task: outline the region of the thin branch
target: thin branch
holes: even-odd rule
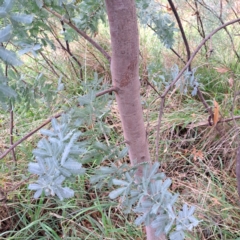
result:
[[[239,62],[240,58],[239,54],[238,54],[236,49],[235,46],[233,39],[230,33],[226,27],[227,26],[223,27],[225,31],[229,37],[232,47],[233,51],[235,54]],[[222,23],[220,24],[224,24],[224,23],[223,19],[219,16],[218,15],[215,11],[214,13],[214,10],[207,6],[203,0],[203,3],[199,2],[200,6],[201,5],[214,15],[215,15],[217,19]]]
[[[58,113],[47,120],[42,124],[38,127],[32,131],[30,132],[21,139],[19,140],[15,143],[6,151],[0,156],[0,160],[1,159],[4,157],[17,146],[31,136],[39,130],[45,126],[49,123],[51,122],[52,118],[58,118],[64,113]]]
[[[47,68],[46,65],[45,65],[39,61],[38,62],[37,64],[41,65],[45,70]],[[26,57],[27,56],[33,60],[35,61],[35,59],[28,53],[26,53]],[[53,70],[50,66],[50,70],[49,71],[56,75],[59,75],[54,71],[56,70]],[[32,70],[37,71],[32,67],[30,67],[26,65],[24,66]],[[40,55],[41,55],[41,53],[43,52],[39,51]],[[47,63],[47,67],[49,64],[50,63]],[[45,60],[44,58],[45,62],[48,62]],[[39,73],[41,73],[40,70]],[[18,75],[20,75],[19,72]],[[16,70],[15,67],[14,69]]]
[[[185,34],[182,24],[176,9],[172,1],[173,0],[168,0],[170,6],[173,12],[176,19],[181,33],[185,46],[187,53],[187,60],[189,60],[191,56],[190,48]],[[190,70],[190,66],[189,64],[189,68]]]
[[[209,124],[211,124],[210,121],[214,119],[214,114],[211,107],[209,106],[204,98],[200,89],[199,88],[198,86],[197,91],[198,96],[207,110],[209,114]],[[217,132],[218,130],[220,134],[222,134],[221,129],[220,130],[216,124],[216,126]]]
[[[189,60],[191,56],[190,48],[188,42],[187,38],[184,30],[179,16],[177,12],[177,10],[174,5],[172,1],[173,0],[168,0],[168,1],[176,19],[182,36],[185,46],[187,53],[187,60]],[[209,112],[211,117],[213,118],[213,115],[212,110],[208,105],[203,96],[200,89],[198,88],[197,92],[199,97],[206,108]],[[189,67],[188,70],[191,71],[191,66],[189,63]],[[205,47],[205,44],[204,45]]]
[[[237,19],[239,17],[237,13],[234,8],[233,9],[231,2],[230,4],[229,0],[226,0],[226,2],[230,5],[230,9],[231,8],[233,12]],[[239,23],[240,25],[240,22]]]
[[[201,90],[199,88],[198,86],[197,91],[198,96],[203,104],[207,110],[208,110],[209,114],[212,118],[213,120],[213,113],[212,109],[207,103],[202,94]]]
[[[87,48],[88,51],[95,59],[103,69],[105,72],[106,70],[105,68],[100,61],[93,52],[92,52],[88,49]]]
[[[113,91],[117,93],[118,92],[118,88],[114,87],[111,87],[111,88],[104,90],[96,94],[96,98],[97,97],[107,94],[108,93],[114,92]]]
[[[143,82],[144,80],[147,84],[148,85],[161,97],[161,95],[157,90],[148,80],[149,79],[143,78]]]
[[[14,139],[13,135],[14,121],[14,116],[12,108],[10,111],[10,144],[13,145]],[[15,151],[16,150],[12,149],[12,154],[15,166],[16,168],[17,164],[17,161]]]
[[[218,121],[216,126],[218,126],[218,124],[223,123],[228,123],[232,121],[240,120],[240,116],[235,116],[233,117],[222,119]],[[189,128],[192,128],[202,126],[209,126],[209,121],[202,121],[204,122],[200,122],[195,124],[190,124],[185,127]]]
[[[72,53],[70,49],[70,47],[68,42],[66,39],[66,47],[65,47],[56,35],[54,31],[51,31],[53,30],[49,28],[56,41],[57,41],[63,50],[68,53],[71,58],[72,56],[72,60],[73,58],[74,60],[78,65],[80,68],[80,79],[83,80],[82,64],[78,61],[78,60]],[[73,64],[72,66],[76,74],[76,72]],[[63,27],[63,29],[66,29],[64,27]],[[72,63],[70,59],[71,65]],[[49,25],[51,25],[50,22]],[[64,30],[62,30],[64,31],[66,30]],[[62,24],[62,21],[61,22]]]
[[[195,3],[196,10],[197,24],[197,28],[200,35],[204,39],[206,35],[205,32],[201,16],[198,8],[198,4],[196,0],[194,1]],[[206,44],[205,42],[204,46],[206,54],[206,55],[207,60],[209,56],[210,58],[210,54],[208,57],[208,49]],[[211,47],[209,51],[212,51]],[[201,25],[201,30],[200,28]],[[200,23],[200,27],[199,25]]]
[[[61,77],[59,75],[52,66],[51,62],[50,64],[49,61],[44,54],[40,51],[39,52],[40,54],[43,58],[52,71],[54,73],[58,76],[56,77]]]
[[[159,149],[160,130],[164,107],[165,99],[166,96],[170,90],[177,82],[185,71],[190,65],[194,58],[205,43],[209,39],[216,33],[223,28],[227,26],[235,23],[240,21],[240,18],[233,20],[224,24],[213,31],[204,39],[201,42],[193,53],[185,66],[174,80],[166,89],[162,95],[161,98],[161,103],[159,113],[156,137],[156,161],[158,161]],[[208,106],[204,99],[203,103],[205,106],[206,107]],[[230,121],[233,119],[231,118],[230,117],[231,120]]]
[[[64,23],[61,19],[60,22],[62,26],[63,32],[65,35],[66,30],[64,26]],[[70,50],[69,43],[67,39],[65,41],[67,50],[71,51]]]
[[[55,38],[66,52],[69,54],[78,65],[80,69],[80,79],[83,80],[83,73],[82,64],[80,62],[74,55],[71,51],[70,49],[70,45],[68,41],[69,40],[65,40],[66,44],[66,48],[62,45],[61,41],[55,36]],[[62,20],[60,21],[63,29],[64,34],[66,30],[64,26],[64,22]],[[72,66],[75,72],[75,70],[74,66],[71,61]]]
[[[174,80],[166,89],[163,94],[162,97],[165,97],[170,90],[176,83],[180,78],[185,71],[189,66],[193,60],[194,58],[197,54],[204,44],[206,42],[215,34],[220,30],[224,28],[229,25],[233,24],[237,22],[240,22],[240,18],[233,20],[226,23],[220,26],[214,30],[206,37],[202,41],[198,46],[194,52],[192,54],[189,60],[185,66]]]
[[[68,77],[70,76],[68,76],[60,69],[58,69],[60,68],[55,65],[57,64],[54,64],[44,53],[43,55],[43,51],[39,51],[44,58],[44,60],[49,62],[49,64],[55,67],[61,74],[62,75],[67,79],[72,80]],[[58,76],[60,75],[58,74],[57,74]]]
[[[3,153],[0,157],[1,160],[3,158],[17,146],[28,138],[34,134],[39,130],[45,126],[50,123],[53,118],[58,118],[65,112],[61,112],[61,113],[56,114],[51,117],[48,119],[38,127],[30,132],[22,138],[15,143],[10,146],[8,150]],[[103,95],[114,91],[116,92],[119,90],[115,87],[110,87],[112,88],[107,89],[96,94],[96,97],[98,97]]]
[[[161,101],[159,112],[158,123],[157,127],[156,140],[155,144],[156,146],[155,161],[157,162],[159,161],[158,156],[159,158],[159,150],[160,134],[160,129],[163,113],[164,115],[164,113],[165,97],[163,97],[162,96]]]
[[[222,20],[223,8],[223,4],[222,0],[220,0],[220,16],[219,16]]]
[[[70,58],[70,63],[73,69],[73,71],[74,71],[76,76],[78,76],[77,70],[76,69],[72,61],[71,60]],[[80,79],[83,80],[81,77],[81,72],[80,75]]]
[[[71,21],[63,17],[63,16],[56,12],[44,5],[43,8],[47,11],[63,21],[65,23],[73,29],[80,35],[93,45],[93,46],[101,52],[109,62],[111,62],[111,58],[109,54],[97,43],[91,38],[83,31],[78,28],[73,24],[72,25]]]
[[[173,0],[168,0],[169,3],[173,12],[178,23],[178,25],[180,29],[185,46],[187,53],[187,60],[189,60],[191,56],[190,48],[187,40],[186,35],[183,28],[182,24],[176,9],[172,1]],[[202,94],[201,90],[198,88],[197,92],[199,97],[206,108],[209,112],[211,117],[213,118],[213,115],[211,107],[209,107]],[[189,65],[189,71],[191,71],[191,65]],[[204,45],[206,48],[205,44]]]
[[[13,186],[9,189],[4,189],[0,187],[0,194],[2,192],[3,193],[5,198],[7,199],[7,195],[8,193],[13,191],[20,187],[21,185],[25,183],[29,180],[30,180],[31,177],[28,177],[28,178],[22,181],[14,186]]]
[[[217,122],[220,123],[229,122],[233,120],[240,120],[240,116],[236,116],[234,117],[223,119]]]
[[[11,101],[10,104],[10,108],[11,106],[10,113],[10,127],[9,131],[10,137],[10,143],[12,146],[14,139],[13,134],[14,122],[14,118],[12,106]],[[12,149],[12,155],[14,162],[16,168],[17,165],[17,161],[15,151],[16,150]],[[8,77],[8,64],[6,64],[5,67],[5,76]]]
[[[13,66],[11,64],[11,67],[15,72],[19,77],[20,75],[20,74],[17,69]]]
[[[186,63],[186,62],[175,50],[171,47],[170,50],[182,61],[185,65]]]
[[[172,48],[169,49],[181,60],[184,64],[186,64],[185,60],[176,52],[177,51]],[[155,29],[150,26],[152,25],[147,24],[147,25],[150,29],[156,33],[156,30]]]

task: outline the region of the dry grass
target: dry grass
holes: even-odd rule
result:
[[[180,201],[196,207],[196,215],[202,222],[194,231],[188,235],[187,239],[212,240],[219,239],[223,240],[237,239],[240,235],[240,217],[239,196],[237,196],[235,167],[236,163],[236,148],[238,144],[238,123],[220,124],[216,127],[204,126],[200,123],[207,121],[208,115],[201,102],[196,97],[182,95],[176,88],[167,96],[161,131],[161,138],[159,152],[159,160],[161,164],[161,170],[174,181],[170,190],[180,193]],[[134,215],[125,216],[115,204],[109,201],[107,196],[108,192],[97,192],[89,186],[87,176],[86,179],[78,179],[74,185],[76,193],[76,198],[64,203],[51,199],[42,202],[33,200],[30,192],[26,190],[26,184],[9,193],[9,201],[0,202],[0,212],[1,218],[0,231],[10,231],[13,237],[8,239],[33,239],[37,236],[42,239],[47,236],[54,240],[55,233],[62,238],[67,239],[67,236],[74,238],[103,239],[144,239],[144,233],[141,228],[136,228],[133,224]],[[15,173],[11,155],[0,161],[1,167],[0,187],[6,190],[9,184],[13,186],[20,182],[27,173],[26,167],[32,156],[31,151],[35,146],[39,136],[35,136],[17,148],[18,163],[19,167]],[[143,32],[141,41],[140,76],[142,80],[147,77],[147,65],[152,62],[159,62],[158,74],[164,74],[164,68],[171,68],[173,62],[177,62],[176,57],[168,51],[164,51],[155,37],[150,37],[149,32]],[[91,79],[94,70],[104,77],[104,82],[110,82],[110,74],[109,65],[101,55],[83,40],[74,43],[70,46],[83,64],[84,81]],[[145,121],[149,138],[149,145],[151,154],[154,159],[157,119],[160,100],[151,87],[143,83],[141,91]],[[71,106],[76,96],[82,94],[80,82],[73,69],[67,55],[61,51],[57,50],[52,58],[68,76],[71,82],[66,80],[67,89],[57,102],[58,106]],[[232,104],[234,88],[226,92],[226,82],[228,75],[224,78],[221,74],[215,75],[208,71],[207,67],[214,67],[214,62],[203,69],[212,81],[220,79],[220,83],[216,81],[214,86],[221,84],[216,93],[214,88],[210,89],[211,85],[205,91],[205,95],[209,100],[210,104],[215,96],[222,98],[221,107],[222,114],[230,116],[229,110]],[[15,139],[22,136],[41,122],[47,115],[51,115],[58,107],[52,106],[48,112],[43,105],[40,114],[38,109],[35,113],[40,115],[37,119],[20,114],[15,123],[20,134]],[[111,114],[104,120],[110,125],[111,133],[107,139],[120,145],[123,140],[121,125],[116,103],[114,102],[111,108]],[[1,115],[1,119],[0,150],[2,153],[8,142],[6,137],[8,130],[8,115]],[[107,32],[96,37],[103,47],[109,50],[109,36]],[[52,73],[48,72],[46,73],[52,81]],[[178,49],[183,49],[183,45],[179,44]],[[236,82],[240,74],[236,72]],[[239,111],[239,103],[234,110]],[[201,55],[197,60],[201,64]],[[54,79],[55,85],[57,81],[56,75]],[[11,225],[14,219],[15,226]],[[235,89],[240,89],[238,84]],[[39,222],[43,223],[40,227]]]

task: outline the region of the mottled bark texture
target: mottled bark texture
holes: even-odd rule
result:
[[[133,0],[105,0],[110,27],[112,52],[111,63],[111,70],[113,87],[117,88],[116,98],[122,124],[125,140],[127,143],[129,150],[129,155],[132,166],[143,162],[150,161],[150,157],[145,127],[144,125],[143,114],[140,97],[139,65],[139,40],[135,1]],[[147,240],[152,240],[163,239],[155,237],[154,230],[150,227],[146,227],[147,235]],[[141,170],[136,174],[141,175]]]

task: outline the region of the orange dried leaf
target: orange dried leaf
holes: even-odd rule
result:
[[[196,150],[196,148],[194,147],[191,154],[193,155],[193,158],[195,162],[197,159],[201,159],[201,161],[204,157],[203,152],[200,150]]]
[[[223,68],[218,67],[220,68],[215,67],[217,68],[213,68],[218,72],[221,73],[225,73],[229,71],[229,68],[221,67]]]
[[[213,101],[214,107],[214,114],[213,121],[213,125],[216,126],[216,125],[219,120],[219,105],[215,100]]]

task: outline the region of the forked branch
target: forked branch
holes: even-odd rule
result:
[[[159,113],[157,129],[156,144],[156,160],[158,160],[159,146],[159,141],[157,141],[159,138],[161,123],[164,111],[164,106],[165,98],[168,93],[170,90],[178,81],[183,74],[188,68],[199,51],[208,40],[215,34],[220,30],[224,28],[229,25],[233,24],[237,22],[240,22],[240,18],[233,20],[226,23],[220,26],[214,30],[206,37],[205,37],[192,54],[190,58],[185,66],[180,72],[170,85],[168,86],[164,92],[161,97],[161,103]]]
[[[106,59],[110,62],[111,60],[111,58],[109,54],[96,42],[83,31],[78,28],[69,20],[65,18],[61,15],[55,11],[51,9],[44,5],[43,8],[50,13],[61,20],[73,29],[80,35],[84,38],[90,43],[103,54]]]

